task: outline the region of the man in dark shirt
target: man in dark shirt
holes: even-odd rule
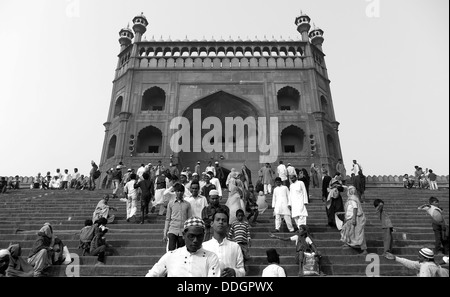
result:
[[[202,218],[205,223],[205,236],[204,240],[205,242],[211,239],[213,232],[211,232],[211,225],[215,213],[218,208],[222,208],[226,210],[229,215],[229,208],[225,205],[221,205],[219,201],[219,194],[217,190],[211,190],[209,193],[210,196],[209,205],[203,208],[202,213]]]
[[[151,200],[154,196],[154,184],[150,177],[149,173],[145,172],[142,175],[144,179],[134,184],[134,188],[140,188],[141,190],[141,214],[142,212],[141,224],[144,224],[144,219],[146,214],[147,216],[149,212],[149,204]]]

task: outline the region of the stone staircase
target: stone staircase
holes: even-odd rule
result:
[[[12,242],[21,242],[23,255],[27,256],[39,230],[46,221],[53,225],[54,232],[68,247],[70,252],[79,254],[80,276],[143,276],[165,252],[166,245],[162,241],[162,232],[164,225],[164,217],[150,214],[145,224],[126,223],[125,204],[118,199],[110,199],[110,205],[117,207],[116,221],[108,226],[107,242],[113,246],[112,254],[106,258],[106,266],[95,266],[96,256],[81,256],[81,251],[77,249],[79,242],[79,231],[84,225],[84,220],[92,217],[92,212],[103,194],[112,192],[108,190],[84,191],[38,190],[21,189],[0,196],[0,248],[5,248]],[[438,198],[448,221],[449,195],[448,188],[436,191],[396,188],[377,188],[366,191],[363,207],[367,217],[365,232],[369,253],[381,254],[383,250],[382,234],[379,221],[376,215],[373,200],[379,198],[386,202],[385,209],[390,215],[395,228],[393,253],[410,259],[416,259],[418,249],[424,246],[433,247],[434,237],[429,216],[423,211],[416,210],[418,206],[427,202],[430,195]],[[352,249],[343,249],[340,240],[340,233],[335,229],[328,227],[324,206],[319,189],[311,189],[311,203],[307,206],[309,214],[308,225],[318,248],[322,252],[321,270],[328,276],[366,276],[366,269],[371,260]],[[257,218],[259,222],[252,230],[252,245],[250,249],[252,258],[248,263],[248,276],[260,276],[266,264],[266,249],[274,247],[281,256],[281,264],[285,269],[288,276],[297,276],[298,266],[294,262],[295,243],[276,240],[269,237],[269,232],[275,228],[271,208]],[[413,276],[415,273],[392,261],[380,257],[380,276]],[[66,265],[50,267],[49,272],[51,276],[66,276]],[[283,226],[284,230],[277,235],[288,237],[287,229]],[[226,195],[220,203],[225,203]],[[271,196],[266,198],[271,204]]]

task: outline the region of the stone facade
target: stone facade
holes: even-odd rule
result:
[[[283,160],[285,164],[289,162],[297,168],[308,168],[314,162],[319,168],[323,165],[333,173],[338,159],[342,158],[338,132],[339,124],[336,120],[322,45],[324,32],[319,29],[310,30],[309,17],[303,15],[295,20],[301,39],[297,40],[179,40],[141,40],[148,20],[142,15],[134,18],[133,33],[129,28],[120,30],[121,50],[114,80],[108,118],[105,124],[105,136],[100,165],[103,180],[107,169],[114,167],[121,161],[128,167],[137,169],[141,164],[162,162],[166,167],[171,160],[180,167],[194,167],[196,161],[200,159],[202,168],[206,167],[208,161],[219,161],[226,169],[239,168],[245,162],[255,175],[261,166],[258,151],[252,153],[249,149],[248,134],[245,139],[243,152],[238,151],[239,144],[235,138],[228,140],[233,142],[233,152],[217,151],[209,152],[192,152],[201,145],[191,138],[191,152],[175,152],[169,142],[176,129],[171,129],[171,120],[180,116],[188,118],[193,131],[193,109],[201,109],[201,121],[210,116],[218,116],[224,123],[224,117],[261,118],[270,126],[269,118],[276,118],[279,124],[275,137],[278,146],[278,158],[271,163],[273,168],[278,165],[278,160]],[[213,139],[210,144],[228,141],[224,139]],[[211,129],[203,129],[201,133],[202,139]]]

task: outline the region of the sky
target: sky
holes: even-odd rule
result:
[[[138,0],[0,0],[1,69],[0,76],[0,125],[2,133],[0,145],[0,176],[30,176],[60,168],[72,170],[76,166],[83,175],[89,173],[91,160],[100,162],[105,133],[103,123],[107,121],[117,57],[120,48],[118,32],[132,22],[133,17],[143,12],[149,22],[145,37],[181,39],[239,38],[299,38],[294,21],[301,11],[309,15],[313,23],[324,31],[323,49],[331,85],[331,91],[336,120],[340,122],[339,137],[345,167],[350,170],[353,158],[360,162],[366,175],[401,175],[414,172],[414,165],[432,169],[438,175],[449,175],[449,0],[284,0],[270,1],[254,0],[174,0],[170,1]]]

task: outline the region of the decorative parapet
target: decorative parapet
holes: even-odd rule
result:
[[[403,176],[391,176],[393,175],[385,176],[387,175],[372,176],[368,175],[370,176],[366,176],[366,188],[378,188],[403,187]],[[31,184],[32,184],[34,180],[34,176],[20,176],[19,180],[21,184],[21,188],[29,188]],[[449,175],[445,176],[437,176],[437,181],[438,187],[443,188],[449,188],[449,184],[450,176]],[[7,182],[14,180],[14,176],[7,177]],[[347,176],[347,182],[352,178],[349,176]],[[409,175],[410,179],[414,179],[414,176],[410,176]],[[148,154],[155,157],[157,155]]]
[[[172,41],[173,40],[144,41],[136,43],[137,47],[136,56],[130,56],[130,51],[125,51],[119,55],[119,64],[116,74],[116,78],[122,75],[131,67],[138,69],[174,69],[178,70],[185,69],[265,69],[297,69],[314,67],[323,76],[327,75],[323,60],[323,53],[314,49],[311,57],[306,54],[307,41],[277,40],[273,38],[270,41],[266,39],[262,41],[240,40],[204,40],[200,41],[196,40]],[[134,64],[130,65],[130,58],[134,58]]]
[[[375,176],[366,176],[366,187],[403,187],[403,175],[397,176],[398,175],[393,176],[391,175],[387,176],[385,175],[381,176],[381,175],[377,176],[373,175]],[[437,181],[438,187],[447,188],[449,187],[449,177],[448,175],[446,176],[439,176],[437,177]],[[410,179],[414,180],[414,176],[409,176]],[[347,176],[347,180],[349,180],[352,178],[349,176]]]

